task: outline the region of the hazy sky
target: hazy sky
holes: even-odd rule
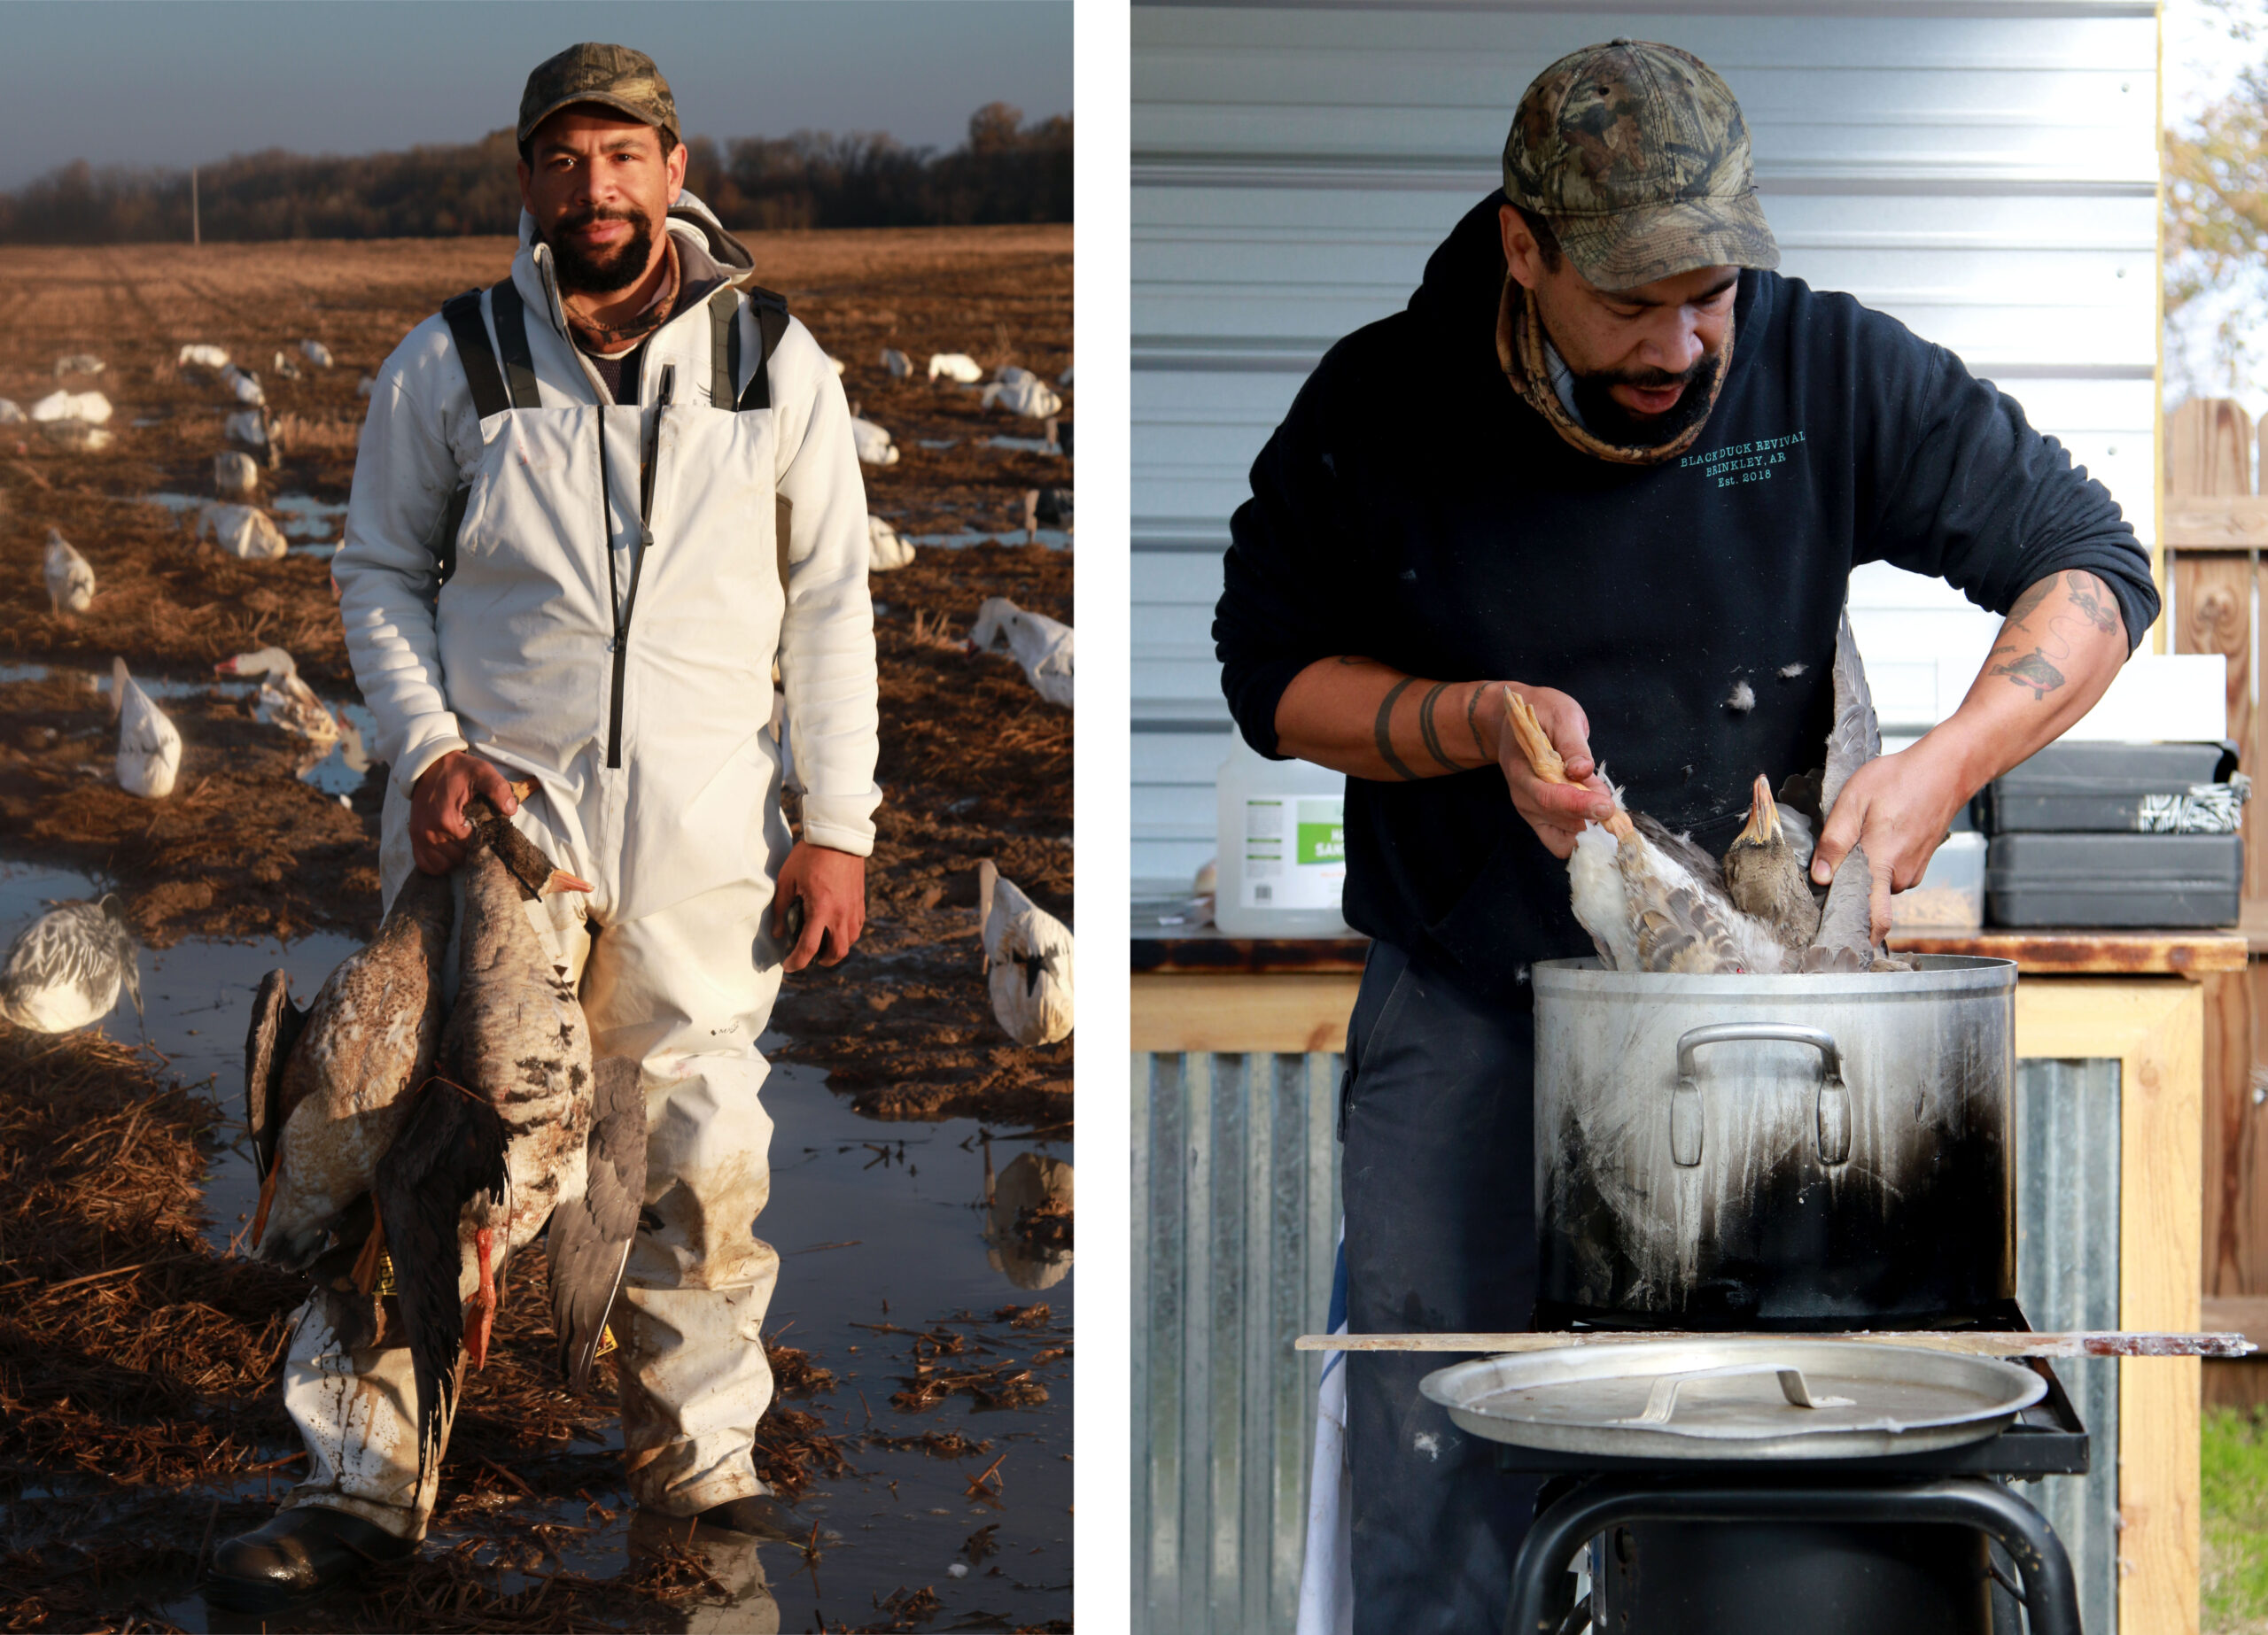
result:
[[[1068,0],[687,0],[641,4],[438,3],[434,0],[113,0],[105,4],[6,4],[0,81],[0,190],[11,189],[80,157],[101,164],[189,166],[267,147],[345,154],[469,140],[513,122],[526,74],[538,61],[581,39],[615,40],[649,52],[672,84],[689,136],[784,136],[796,129],[885,130],[909,144],[951,148],[963,138],[968,114],[989,101],[1009,101],[1030,117],[1072,112],[1072,6]]]

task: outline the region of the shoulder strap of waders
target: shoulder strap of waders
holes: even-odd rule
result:
[[[500,368],[499,346],[493,344],[480,312],[482,291],[476,287],[449,299],[441,309],[468,377],[477,417],[482,419],[509,407],[539,407],[540,399],[526,335],[524,305],[509,276],[489,291],[502,356]],[[435,547],[439,583],[446,583],[455,570],[458,534],[470,498],[470,485],[460,483],[450,494]]]
[[[738,378],[742,344],[737,317],[739,292],[728,286],[711,298],[712,377],[710,399],[714,406],[732,405],[739,412],[772,407],[768,376],[768,363],[784,333],[789,312],[784,296],[752,284],[744,289],[757,320],[760,351],[747,386],[734,400],[734,382]],[[776,569],[784,597],[788,588],[791,517],[788,501],[776,498],[775,533]]]
[[[772,407],[767,365],[785,331],[789,312],[783,295],[750,284],[744,289],[757,323],[760,350],[747,385],[740,393],[734,407],[742,411]],[[728,288],[711,298],[712,360],[719,354],[713,342],[722,335],[724,369],[712,383],[712,404],[732,400],[731,382],[738,378],[741,346],[739,325],[732,320],[737,309],[737,293]]]

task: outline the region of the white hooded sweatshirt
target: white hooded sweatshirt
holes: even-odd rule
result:
[[[610,918],[650,913],[718,886],[774,876],[782,857],[778,745],[770,732],[773,662],[781,661],[804,801],[805,839],[856,856],[870,854],[874,833],[877,695],[865,499],[843,390],[812,336],[791,319],[769,363],[772,407],[742,412],[710,405],[711,323],[705,302],[679,310],[648,339],[636,405],[616,406],[567,333],[551,253],[524,213],[511,278],[521,298],[541,407],[475,417],[467,372],[439,314],[415,329],[382,367],[370,398],[336,574],[349,655],[400,802],[435,759],[462,748],[539,779],[566,848],[609,875]],[[670,213],[687,286],[709,262],[737,286],[748,282],[751,259],[690,193]],[[470,483],[453,577],[436,593],[439,534],[452,491]],[[753,313],[742,300],[737,394],[753,373],[761,344]],[[641,529],[641,461],[655,465]],[[788,532],[785,597],[777,535]]]

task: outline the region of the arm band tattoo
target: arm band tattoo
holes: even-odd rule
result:
[[[1484,688],[1482,684],[1475,684],[1468,696],[1465,711],[1468,730],[1485,764],[1495,757],[1483,740],[1477,725],[1477,706]]]
[[[1396,756],[1391,742],[1391,717],[1395,705],[1403,693],[1413,684],[1415,678],[1405,677],[1390,689],[1384,698],[1376,718],[1374,732],[1376,747],[1381,758],[1400,779],[1408,781],[1416,781],[1418,775]]]
[[[1445,681],[1434,685],[1421,703],[1419,717],[1421,733],[1428,754],[1446,770],[1453,772],[1464,770],[1447,756],[1434,723],[1433,713],[1436,702],[1450,684]]]

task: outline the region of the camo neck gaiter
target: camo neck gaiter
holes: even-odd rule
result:
[[[1596,437],[1580,422],[1555,390],[1545,347],[1544,333],[1534,293],[1507,274],[1500,303],[1495,337],[1499,362],[1515,394],[1543,417],[1563,440],[1579,451],[1611,462],[1642,466],[1661,464],[1689,450],[1705,425],[1728,368],[1734,344],[1734,327],[1729,318],[1709,383],[1707,401],[1699,415],[1673,438],[1655,446],[1613,444]]]

